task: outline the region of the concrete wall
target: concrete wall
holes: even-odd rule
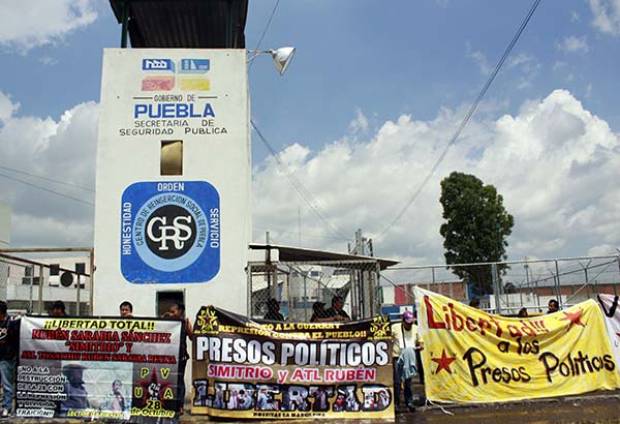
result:
[[[119,304],[124,300],[132,301],[136,315],[151,316],[158,314],[156,300],[161,291],[178,291],[184,295],[188,316],[193,318],[200,306],[211,304],[245,315],[247,307],[246,267],[251,230],[250,188],[251,178],[246,59],[245,50],[105,49],[103,67],[97,162],[97,189],[95,219],[95,275],[94,314],[117,314]],[[162,140],[183,140],[183,175],[160,175]],[[165,206],[179,206],[184,212],[176,215],[150,203],[166,194],[182,200],[165,200]],[[197,227],[191,231],[196,237],[193,241],[176,221],[179,217],[190,220]],[[176,240],[166,239],[168,230],[177,236]],[[170,252],[179,254],[173,258],[161,256]],[[189,207],[190,202],[205,210]]]

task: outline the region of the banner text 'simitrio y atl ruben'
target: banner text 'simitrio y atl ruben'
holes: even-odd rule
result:
[[[165,320],[101,318],[55,318],[25,317],[21,319],[20,338],[20,348],[16,380],[16,416],[21,417],[31,417],[124,420],[140,417],[141,422],[156,422],[162,418],[173,418],[177,417],[178,369],[182,322]]]
[[[194,331],[193,379],[194,393],[192,413],[231,418],[295,419],[302,418],[394,418],[392,381],[391,334],[388,320],[381,317],[349,323],[259,323],[214,307],[203,307],[197,315]]]
[[[596,390],[620,388],[620,377],[606,332],[602,314],[595,301],[590,300],[552,314],[527,318],[511,318],[489,314],[432,292],[416,288],[415,296],[418,306],[419,328],[425,347],[422,355],[426,379],[426,395],[429,400],[467,403],[508,401],[578,394]]]

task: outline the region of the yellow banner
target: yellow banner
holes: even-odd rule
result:
[[[416,288],[415,296],[418,307],[419,330],[424,344],[422,359],[425,372],[425,388],[427,398],[434,401],[470,403],[507,401],[578,394],[603,389],[610,390],[620,388],[620,376],[611,348],[600,309],[594,300],[589,300],[554,314],[525,318],[511,318],[489,314],[432,292]]]

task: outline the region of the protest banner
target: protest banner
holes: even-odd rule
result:
[[[609,390],[620,388],[620,377],[606,331],[602,313],[594,300],[589,300],[556,313],[528,318],[512,318],[489,314],[432,292],[416,288],[415,295],[418,308],[419,330],[425,346],[422,355],[425,372],[425,388],[427,398],[433,401],[468,403],[497,402],[570,395],[604,389]]]
[[[605,320],[608,336],[611,343],[615,358],[616,364],[620,364],[620,308],[619,303],[620,297],[618,296],[607,294],[601,294],[597,296],[599,304],[605,317]],[[618,372],[620,372],[620,367],[618,367]]]
[[[21,319],[20,332],[20,346],[16,377],[16,416],[29,417],[128,420],[144,422],[154,422],[161,418],[175,418],[177,407],[178,365],[180,351],[181,321],[141,319],[98,318],[59,318],[27,316]]]
[[[193,379],[194,395],[191,413],[236,419],[247,418],[274,419],[325,418],[394,419],[393,376],[391,360],[391,333],[388,320],[382,317],[347,323],[293,323],[283,322],[259,323],[214,307],[203,307],[197,315],[194,330]]]

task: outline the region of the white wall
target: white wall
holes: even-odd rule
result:
[[[251,224],[250,195],[251,173],[248,112],[246,50],[132,49],[106,49],[104,53],[98,142],[95,225],[95,271],[94,314],[118,314],[118,305],[124,300],[132,301],[135,315],[152,316],[156,311],[156,291],[184,290],[188,315],[193,317],[201,305],[213,304],[239,313],[246,314],[247,300],[245,268],[247,261]],[[142,242],[142,254],[156,258],[153,266],[144,266],[144,273],[138,273],[136,264],[144,260],[139,252],[140,228],[137,218],[141,209],[147,216],[146,221],[150,223],[158,208],[141,207],[147,202],[136,199],[147,191],[145,183],[128,189],[133,183],[184,181],[184,191],[169,192],[200,203],[209,196],[196,188],[196,192],[188,193],[189,182],[208,182],[219,193],[220,238],[218,262],[210,242],[204,249],[195,242],[189,252],[209,252],[210,257],[199,256],[198,262],[183,265],[192,253],[186,253],[177,258],[165,259],[151,253],[161,254],[164,247],[175,250],[172,240],[160,241],[161,228],[154,224],[157,242],[150,249]],[[160,176],[160,148],[162,140],[183,140],[183,176]],[[121,251],[122,211],[123,202],[131,204],[126,229],[132,241],[130,251]],[[209,60],[209,71],[182,69],[182,59]],[[165,118],[148,117],[144,107],[164,110]],[[170,134],[130,133],[145,128],[165,130]],[[213,113],[214,117],[187,117],[189,106],[194,114]],[[217,275],[205,277],[204,268],[218,269]],[[182,84],[203,84],[197,90]],[[181,96],[182,99],[164,99],[165,95]],[[198,215],[192,215],[193,221],[200,229]],[[166,191],[144,195],[160,196]],[[209,237],[216,232],[209,229]],[[169,89],[172,80],[175,88]],[[203,266],[195,267],[200,260]]]

